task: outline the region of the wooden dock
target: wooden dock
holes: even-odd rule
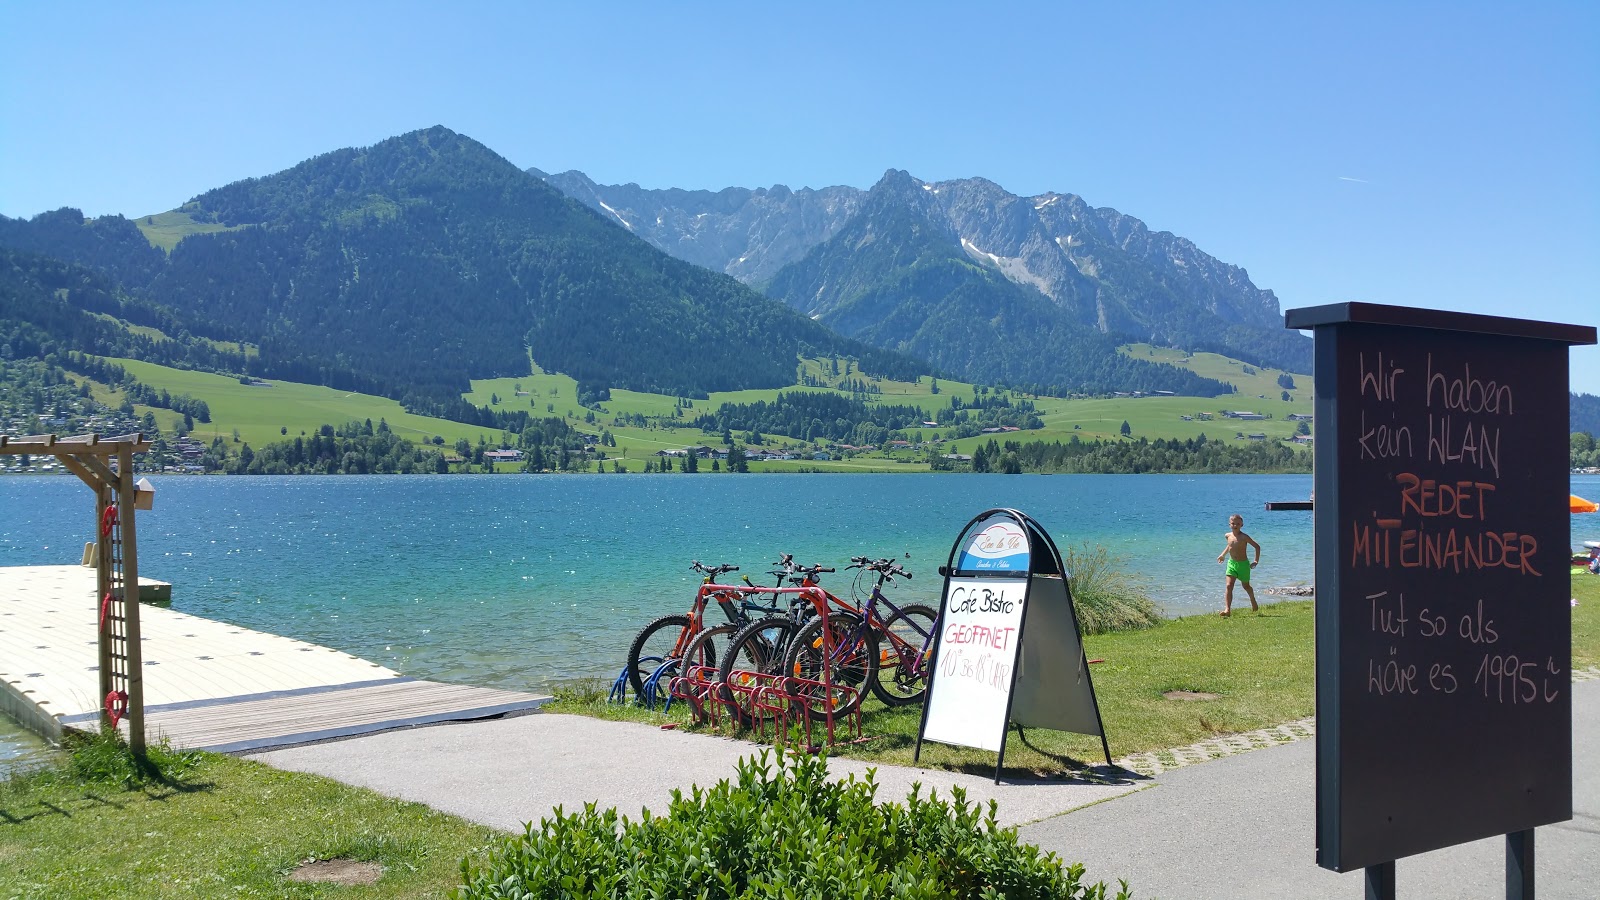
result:
[[[548,700],[545,696],[417,680],[338,650],[147,605],[141,611],[147,739],[169,739],[175,747],[231,752],[258,750],[437,722],[475,719],[534,709]],[[95,729],[99,718],[95,569],[78,566],[0,567],[0,708],[46,738],[59,741],[64,728]]]

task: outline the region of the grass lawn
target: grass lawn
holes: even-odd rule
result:
[[[498,833],[415,803],[399,801],[316,776],[279,771],[251,761],[198,753],[199,765],[175,784],[149,783],[130,790],[109,782],[40,783],[39,779],[0,783],[0,897],[148,900],[204,897],[275,898],[439,898],[458,883],[461,858],[489,844]],[[285,875],[304,860],[346,858],[382,864],[385,872],[374,886],[340,886],[291,882]]]
[[[1084,641],[1089,658],[1105,660],[1092,666],[1095,689],[1114,757],[1187,745],[1219,735],[1250,731],[1308,717],[1314,713],[1314,605],[1307,600],[1264,605],[1260,615],[1236,611],[1231,620],[1208,614],[1171,620],[1152,630],[1091,636]],[[1104,758],[1097,738],[1032,728],[1026,746],[1013,732],[1006,747],[1007,770],[1014,774],[1059,772]],[[911,766],[921,707],[887,709],[871,698],[865,703],[864,731],[875,739],[860,745],[839,745],[832,752],[836,755]],[[1600,577],[1581,575],[1573,577],[1573,668],[1600,666]],[[635,707],[608,704],[604,699],[608,685],[574,685],[558,691],[549,710],[652,723],[688,722],[681,704],[669,716]],[[921,758],[923,766],[992,774],[995,754],[925,742]],[[1197,701],[1166,699],[1168,690],[1219,694],[1217,700]]]
[[[1573,576],[1572,598],[1578,602],[1573,609],[1573,669],[1600,667],[1600,577],[1581,572]]]

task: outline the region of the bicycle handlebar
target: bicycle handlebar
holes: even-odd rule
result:
[[[912,573],[903,568],[897,561],[888,558],[874,559],[864,557],[852,557],[852,564],[846,568],[863,568],[870,569],[888,577],[902,577],[909,579],[913,578]]]

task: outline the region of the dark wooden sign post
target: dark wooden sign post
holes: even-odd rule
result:
[[[1572,818],[1570,661],[1568,346],[1596,343],[1595,328],[1409,308],[1349,303],[1288,311],[1286,327],[1314,330],[1317,793],[1317,863],[1335,871],[1365,870],[1368,898],[1393,898],[1397,858],[1501,834],[1508,836],[1507,897],[1533,898],[1534,827]]]

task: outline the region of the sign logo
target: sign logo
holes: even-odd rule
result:
[[[961,571],[1029,572],[1030,554],[1028,538],[1021,525],[1012,521],[998,521],[973,534],[962,551],[957,567]]]

